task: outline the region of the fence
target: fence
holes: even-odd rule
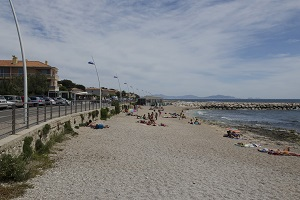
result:
[[[81,101],[75,100],[77,101],[72,101],[69,105],[65,104],[66,105],[57,105],[33,106],[33,104],[28,104],[27,108],[17,108],[13,105],[11,109],[0,110],[0,139],[4,138],[10,135],[22,130],[27,129],[40,123],[45,122],[51,119],[56,118],[74,113],[82,112],[84,111],[100,109],[100,102],[90,101]],[[111,103],[102,102],[101,107],[109,107]]]

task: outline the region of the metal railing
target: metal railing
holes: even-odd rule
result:
[[[100,102],[92,101],[88,101],[82,100],[84,101],[75,100],[77,101],[71,101],[70,105],[64,104],[66,105],[50,105],[40,106],[38,105],[34,107],[33,104],[28,103],[27,109],[23,108],[17,108],[13,105],[11,109],[0,110],[0,139],[4,138],[10,135],[20,131],[34,126],[52,119],[71,114],[86,111],[100,109]],[[112,105],[108,102],[102,102],[102,107],[108,107]]]

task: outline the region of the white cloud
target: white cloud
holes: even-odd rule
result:
[[[76,83],[88,86],[99,86],[93,66],[87,64],[93,55],[99,71],[102,86],[113,88],[118,88],[118,81],[112,77],[117,73],[121,83],[126,82],[134,87],[148,91],[153,94],[162,93],[168,95],[180,95],[191,94],[202,96],[221,94],[239,97],[290,98],[300,98],[300,93],[296,92],[299,82],[295,74],[300,73],[296,64],[299,63],[300,55],[293,55],[286,49],[279,53],[269,53],[266,57],[254,59],[247,59],[239,56],[240,51],[247,51],[249,47],[262,45],[276,34],[286,35],[286,41],[295,42],[299,41],[299,36],[290,36],[287,27],[294,26],[290,21],[299,18],[300,2],[291,0],[284,2],[267,0],[263,1],[188,1],[174,1],[166,6],[168,1],[107,1],[103,0],[75,1],[59,0],[47,1],[27,1],[15,0],[14,3],[23,36],[26,55],[29,60],[48,60],[49,64],[59,68],[59,75],[61,79],[69,79]],[[20,55],[16,31],[8,2],[3,4],[0,9],[0,38],[1,46],[0,51],[1,59],[10,59],[12,55]],[[126,85],[121,84],[122,89],[126,89]]]

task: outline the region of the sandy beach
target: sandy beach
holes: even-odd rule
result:
[[[248,148],[236,146],[237,142],[249,143],[253,142],[262,144],[262,148],[284,148],[287,144],[281,145],[267,140],[263,141],[250,135],[246,135],[240,140],[223,137],[226,132],[224,128],[207,124],[195,125],[188,124],[189,119],[167,118],[158,117],[157,123],[165,123],[168,127],[158,126],[148,126],[137,122],[136,116],[127,116],[123,113],[101,122],[111,128],[101,129],[92,129],[88,127],[82,127],[77,130],[78,136],[58,145],[63,151],[57,151],[55,167],[47,170],[43,175],[27,181],[35,187],[28,190],[21,199],[120,199],[238,199],[286,199],[293,200],[300,199],[300,157],[290,156],[278,156],[258,152],[256,148]],[[183,108],[171,106],[165,106],[165,113],[174,112],[179,113]],[[149,107],[144,107],[138,111],[139,115],[150,112]],[[294,145],[290,150],[299,153],[299,147]]]

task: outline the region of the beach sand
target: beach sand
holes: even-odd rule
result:
[[[251,142],[252,138],[248,136],[247,140],[230,139],[222,136],[227,130],[223,128],[206,124],[196,125],[188,124],[189,119],[167,118],[159,117],[158,122],[167,124],[167,127],[157,126],[149,126],[138,123],[136,117],[122,113],[102,123],[108,124],[110,128],[100,130],[82,127],[77,131],[80,135],[59,145],[62,151],[57,151],[55,167],[48,170],[41,176],[28,180],[35,188],[29,189],[21,199],[148,199],[279,199],[300,199],[300,157],[288,156],[276,156],[258,152],[256,148],[246,148],[235,146],[237,142]],[[171,106],[166,106],[164,112],[180,112],[183,108]],[[150,112],[149,107],[144,107],[138,111],[139,115]],[[266,147],[272,146],[277,147],[275,143],[269,144],[265,143]]]

